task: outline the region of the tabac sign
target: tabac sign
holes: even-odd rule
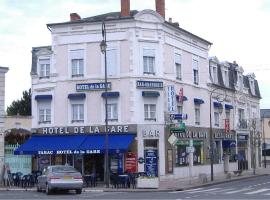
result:
[[[37,134],[52,135],[59,135],[78,134],[90,134],[105,133],[105,126],[73,126],[71,127],[49,127],[39,128],[33,131]],[[136,133],[137,131],[137,126],[134,124],[130,124],[132,125],[109,125],[107,131],[109,133]]]

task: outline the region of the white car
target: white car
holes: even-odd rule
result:
[[[77,194],[81,194],[83,185],[83,181],[81,173],[79,172],[74,168],[70,166],[59,165],[55,165],[53,166],[49,166],[43,170],[43,171],[42,175],[37,178],[37,190],[38,192],[42,191],[46,191],[46,194],[50,194],[54,190],[75,190]]]

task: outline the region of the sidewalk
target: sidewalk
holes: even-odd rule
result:
[[[185,179],[180,179],[168,180],[160,181],[160,187],[157,189],[143,189],[135,188],[137,189],[125,188],[105,188],[104,186],[92,187],[84,188],[83,191],[86,192],[154,192],[177,191],[186,190],[188,189],[207,186],[212,185],[214,185],[226,182],[236,181],[242,179],[247,179],[252,177],[270,175],[270,166],[267,166],[267,168],[260,168],[256,169],[255,174],[254,176],[253,174],[253,170],[243,171],[241,175],[236,175],[232,172],[231,171],[230,175],[231,176],[222,174],[218,175],[214,174],[214,181],[211,181],[209,175],[207,178],[207,182],[205,183],[201,183],[198,178],[199,177],[191,179],[193,180]],[[23,188],[12,186],[10,187],[0,186],[0,191],[36,191],[36,187],[30,188]]]

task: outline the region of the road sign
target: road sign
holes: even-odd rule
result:
[[[187,118],[187,114],[170,114],[170,119],[173,120],[179,120],[177,119],[186,120]]]
[[[168,138],[168,142],[172,145],[175,145],[178,140],[178,138],[173,134]]]

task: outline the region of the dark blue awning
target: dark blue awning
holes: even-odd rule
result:
[[[35,100],[39,101],[40,100],[52,100],[52,95],[36,95],[35,98]]]
[[[197,105],[205,103],[204,102],[204,100],[202,99],[194,98],[194,104],[198,104]]]
[[[33,136],[29,139],[23,144],[14,151],[14,154],[17,155],[24,154],[28,155],[47,154],[73,154],[74,151],[79,149],[80,146],[86,138],[88,136],[84,135],[74,135],[70,136],[56,135],[50,136],[52,135],[44,135],[40,136]]]
[[[51,135],[33,136],[29,139],[23,144],[14,151],[14,155],[26,155],[59,154],[86,154],[105,153],[105,135],[103,134],[91,135]],[[134,134],[112,134],[108,135],[109,147],[109,152],[112,153],[124,152],[127,151],[129,146],[133,140],[135,136]]]
[[[156,97],[160,96],[160,93],[156,91],[142,91],[142,96],[145,97]]]
[[[104,98],[107,96],[107,98],[116,98],[120,96],[120,93],[118,92],[103,92],[101,96]]]
[[[225,109],[229,110],[227,109],[233,109],[233,106],[228,104],[225,104]]]
[[[111,134],[111,132],[108,136],[108,141],[109,153],[114,153],[125,152],[127,151],[129,146],[133,140],[135,136],[134,134]],[[81,150],[88,151],[92,151],[97,149],[101,151],[101,153],[104,153],[105,151],[105,134],[101,134],[97,135],[92,135],[87,137],[87,138],[80,147]]]
[[[183,101],[187,101],[189,99],[185,96],[183,96]],[[179,100],[179,95],[176,95],[176,98],[178,102]]]
[[[219,109],[223,108],[223,105],[221,103],[217,102],[213,102],[214,108],[219,108]]]
[[[84,93],[71,93],[73,94],[68,94],[68,98],[74,100],[81,99],[85,99],[86,98],[86,94]]]

